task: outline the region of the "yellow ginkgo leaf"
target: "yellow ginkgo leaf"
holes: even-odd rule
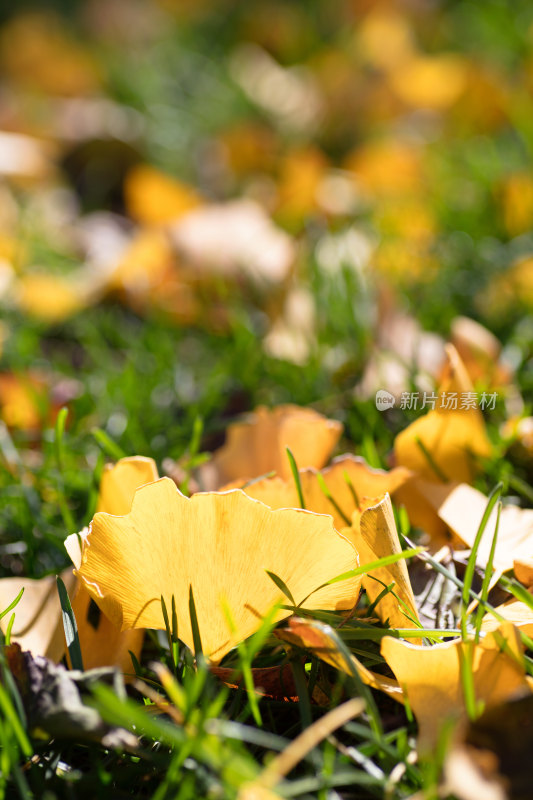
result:
[[[121,459],[113,465],[106,465],[101,476],[97,510],[116,515],[123,515],[129,513],[136,489],[145,484],[158,480],[159,476],[155,462],[150,458],[139,456],[134,456]]]
[[[438,517],[435,504],[430,497],[445,495],[453,484],[427,480],[414,475],[411,479],[399,488],[395,495],[395,503],[399,506],[404,506],[407,511],[411,527],[419,528],[427,534],[429,538],[428,545],[433,552],[450,543],[450,539],[445,523]]]
[[[0,50],[2,71],[23,87],[54,95],[76,96],[95,93],[100,83],[99,70],[91,53],[72,36],[60,17],[49,10],[39,10],[37,5],[36,10],[16,15],[3,27],[0,39]]]
[[[358,182],[364,190],[372,195],[383,197],[403,195],[418,189],[423,182],[424,176],[421,147],[393,138],[383,140],[371,141],[358,147],[346,157],[345,167],[348,171],[354,173]]]
[[[458,481],[471,482],[475,472],[475,457],[490,457],[491,450],[482,415],[477,406],[477,402],[469,376],[455,348],[448,344],[446,351],[448,362],[448,373],[439,389],[434,408],[410,425],[396,437],[394,448],[396,463],[407,467],[430,481]],[[464,401],[470,398],[474,401],[469,404]]]
[[[282,478],[289,479],[292,473],[286,451],[287,446],[291,449],[299,468],[314,467],[319,469],[326,463],[344,428],[340,422],[326,418],[312,409],[289,405],[281,405],[271,410],[261,406],[244,421],[229,426],[225,445],[216,452],[210,465],[217,471],[212,485],[221,486],[234,480],[254,478],[274,471]]]
[[[60,661],[65,651],[65,643],[60,605],[55,576],[51,575],[40,579],[18,578],[5,578],[0,581],[0,613],[14,600],[23,587],[25,592],[14,610],[15,619],[10,638],[19,643],[23,650],[30,650],[35,655],[42,655],[54,661]],[[71,569],[67,569],[60,574],[70,594],[74,590],[75,578]],[[7,614],[0,622],[1,629],[5,632],[11,614]]]
[[[26,374],[22,377],[12,373],[1,373],[0,378],[0,418],[10,427],[28,430],[41,428],[43,421],[40,405],[46,406],[48,399],[48,388],[43,380],[33,374]]]
[[[31,316],[51,324],[59,323],[70,317],[94,300],[95,296],[88,285],[84,285],[83,281],[63,277],[51,274],[36,273],[23,276],[19,281],[17,288],[17,301],[21,311]]]
[[[394,70],[401,64],[409,60],[414,52],[414,38],[412,30],[406,15],[393,7],[385,4],[381,5],[378,4],[361,20],[357,27],[358,48],[362,58],[374,67],[385,70]]]
[[[288,623],[288,628],[278,629],[275,633],[277,638],[312,652],[321,659],[338,670],[351,676],[355,670],[364,683],[387,694],[398,702],[403,703],[403,695],[401,687],[395,680],[371,671],[367,668],[352,653],[343,653],[335,641],[334,632],[331,627],[315,620],[292,617]]]
[[[405,103],[413,107],[441,111],[446,110],[457,101],[466,87],[468,71],[468,64],[458,55],[442,53],[437,55],[428,56],[422,55],[412,57],[390,72],[389,77],[390,86],[398,97]]]
[[[83,661],[85,669],[105,665],[116,665],[126,672],[132,672],[132,664],[129,650],[139,658],[144,638],[144,629],[122,631],[111,622],[95,603],[82,581],[78,580],[72,594],[72,606],[77,621]],[[129,512],[136,489],[145,484],[155,481],[159,478],[155,462],[150,458],[134,456],[121,459],[114,465],[106,465],[101,478],[97,506],[97,510],[115,515],[122,515]],[[69,553],[75,565],[79,566],[81,562],[80,536],[70,537]]]
[[[511,372],[510,367],[500,361],[501,345],[497,338],[485,327],[478,322],[465,316],[457,316],[452,321],[450,331],[450,338],[464,364],[472,382],[476,384],[480,383],[484,386],[502,386],[509,383],[511,378]]]
[[[526,634],[531,637],[533,634],[533,609],[525,603],[517,600],[514,597],[495,608],[495,611],[505,619],[517,627],[521,632]],[[486,613],[482,621],[481,630],[486,633],[497,629],[501,623],[496,618],[492,613]]]
[[[277,216],[288,223],[295,223],[300,222],[317,210],[318,189],[328,166],[328,162],[322,151],[314,147],[307,148],[293,151],[288,154],[281,166],[281,172],[278,189],[279,199],[279,206],[277,210]]]
[[[514,559],[513,566],[515,577],[530,590],[533,586],[533,556],[529,555]]]
[[[382,495],[386,492],[392,493],[410,477],[410,471],[402,467],[398,467],[388,472],[370,467],[363,458],[346,454],[333,460],[331,465],[318,472],[311,468],[299,470],[300,482],[306,509],[317,513],[333,515],[335,529],[341,530],[351,518],[358,505],[364,498]],[[289,478],[272,477],[252,482],[248,485],[237,482],[231,488],[242,488],[249,496],[261,501],[272,508],[297,508],[301,504],[292,474]],[[321,486],[320,475],[326,487],[326,493]]]
[[[193,639],[189,610],[190,590],[193,594],[204,652],[214,661],[218,661],[238,642],[257,630],[263,618],[279,601],[286,602],[285,596],[267,574],[267,570],[278,576],[290,590],[296,603],[305,601],[305,608],[350,609],[356,603],[360,580],[349,579],[315,591],[327,581],[354,568],[358,562],[357,553],[351,544],[333,528],[332,518],[300,510],[287,509],[274,511],[238,490],[222,493],[198,493],[186,499],[169,478],[162,479],[137,489],[130,514],[120,517],[98,512],[91,523],[77,573],[102,610],[116,626],[125,629],[134,627],[165,628],[160,598],[164,597],[167,608],[175,598],[180,638],[192,649]],[[275,617],[280,620],[291,612],[280,608]],[[228,626],[227,609],[233,618],[233,630]]]
[[[163,230],[147,228],[138,232],[126,248],[108,280],[109,288],[123,290],[132,295],[148,295],[150,290],[157,289],[164,281],[172,267],[174,258],[170,243]]]
[[[126,176],[124,187],[125,201],[128,212],[136,221],[149,225],[158,225],[172,222],[178,219],[188,212],[202,204],[202,199],[193,187],[183,183],[147,164],[141,164],[132,168]]]
[[[460,720],[465,718],[465,705],[462,676],[464,664],[470,662],[476,701],[483,701],[488,707],[510,697],[515,691],[528,689],[523,652],[518,632],[511,623],[503,623],[499,629],[491,633],[479,644],[458,639],[428,647],[416,645],[391,637],[382,639],[381,652],[404,690],[419,725],[419,745],[421,749],[429,749],[436,744],[440,728],[449,717]]]
[[[207,205],[191,211],[171,227],[172,238],[184,263],[201,276],[233,280],[240,279],[257,284],[261,289],[283,284],[291,272],[296,254],[296,244],[286,232],[274,225],[270,217],[257,202],[249,198]]]
[[[461,484],[457,486],[451,486],[445,497],[440,499],[436,508],[439,517],[468,547],[472,547],[489,499],[482,493],[467,484]],[[502,509],[498,527],[498,533],[493,562],[494,567],[497,571],[504,572],[513,568],[515,559],[529,558],[533,550],[533,509],[521,509],[515,506],[507,506]],[[489,555],[496,525],[497,511],[495,507],[487,522],[477,553],[477,562],[486,566]]]
[[[89,669],[104,666],[116,666],[125,673],[134,673],[130,651],[139,659],[144,639],[144,629],[122,631],[113,624],[107,616],[101,612],[82,582],[78,580],[71,594],[71,603],[78,627],[78,632],[84,669]]]
[[[500,187],[499,197],[504,225],[511,238],[525,233],[530,229],[533,212],[533,180],[528,172],[515,172],[507,177]]]
[[[140,629],[123,631],[116,627],[99,609],[82,582],[78,580],[71,596],[73,610],[77,621],[84,668],[88,669],[104,665],[116,665],[125,672],[132,672],[131,651],[139,658],[144,638],[144,630]],[[122,458],[115,465],[106,465],[101,478],[97,510],[116,515],[123,515],[130,511],[133,498],[137,488],[158,479],[157,467],[152,459],[139,456]],[[80,541],[76,535],[71,541],[70,555],[77,566],[81,560],[81,551],[76,555],[73,549]]]
[[[354,511],[351,528],[344,528],[341,532],[352,542],[359,553],[360,563],[364,565],[402,551],[395,523],[393,510],[389,495],[385,495],[379,502],[374,501],[361,511]],[[404,559],[388,566],[375,569],[364,575],[363,585],[371,602],[375,602],[385,587],[394,582],[393,592],[388,592],[380,599],[375,608],[376,614],[393,628],[404,628],[417,627],[418,613],[405,561]]]

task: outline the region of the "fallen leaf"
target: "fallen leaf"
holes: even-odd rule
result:
[[[15,620],[11,635],[12,641],[19,643],[23,649],[30,651],[35,655],[42,655],[56,662],[61,660],[65,652],[65,643],[61,610],[56,584],[56,577],[52,575],[40,579],[18,578],[5,578],[0,581],[0,611],[7,607],[24,587],[24,594],[14,610]],[[66,569],[60,575],[70,595],[74,589],[76,581],[71,569]],[[0,625],[3,632],[5,632],[11,613],[1,620]]]
[[[40,411],[40,404],[46,404],[48,392],[45,381],[36,375],[28,374],[21,376],[11,373],[2,373],[0,377],[0,416],[9,428],[18,428],[24,430],[40,430],[43,420]]]
[[[520,558],[515,558],[513,564],[514,573],[516,578],[529,589],[533,586],[533,556],[527,556]]]
[[[134,456],[121,459],[114,464],[106,464],[100,482],[97,510],[116,515],[123,515],[129,513],[136,489],[145,484],[158,480],[159,476],[155,462],[150,458],[139,456]]]
[[[277,638],[306,650],[310,650],[315,655],[336,669],[349,675],[355,671],[363,682],[373,688],[378,689],[399,702],[403,704],[403,693],[398,683],[394,680],[373,672],[363,665],[361,661],[352,654],[347,658],[340,650],[333,637],[334,630],[329,626],[315,620],[292,617],[288,622],[288,628],[282,628],[274,631]]]
[[[476,701],[483,701],[488,708],[510,697],[518,690],[527,690],[529,685],[526,678],[523,650],[517,629],[509,623],[503,623],[498,630],[489,634],[478,644],[459,639],[431,646],[421,646],[391,637],[385,637],[381,644],[381,653],[393,671],[400,685],[406,694],[419,726],[419,748],[427,751],[436,745],[440,728],[448,718],[464,722],[466,714],[461,675],[461,662],[470,658]]]
[[[439,111],[444,111],[457,102],[466,87],[467,81],[467,62],[460,56],[453,54],[440,53],[436,55],[415,55],[390,72],[388,77],[391,88],[402,101],[411,107]]]
[[[335,528],[340,531],[352,517],[357,508],[357,503],[365,498],[378,496],[388,492],[392,493],[410,477],[409,471],[400,467],[387,471],[370,467],[363,458],[347,454],[338,457],[327,467],[320,471],[310,468],[299,470],[300,482],[306,509],[317,513],[328,514],[333,517]],[[292,474],[286,478],[275,477],[258,480],[243,486],[241,480],[226,486],[222,489],[241,488],[250,496],[273,508],[299,508],[299,497]],[[320,475],[335,503],[329,499],[321,487]]]
[[[140,164],[131,168],[125,177],[124,188],[125,203],[128,212],[133,219],[145,225],[161,225],[173,222],[199,206],[204,202],[193,186],[185,184],[147,164]]]
[[[295,685],[292,668],[290,664],[285,665],[259,668],[252,668],[251,670],[255,691],[262,696],[273,699],[297,702],[298,698],[298,691]],[[237,688],[243,685],[243,676],[239,669],[211,665],[210,672],[230,688]]]
[[[396,527],[393,510],[389,495],[385,495],[379,502],[373,501],[361,511],[356,510],[353,515],[351,528],[344,528],[340,531],[352,542],[359,553],[360,564],[364,565],[385,557],[402,552]],[[391,628],[405,628],[418,627],[418,612],[409,577],[405,558],[391,565],[375,569],[363,575],[363,585],[371,603],[375,602],[385,587],[394,582],[393,590],[397,597],[389,591],[380,599],[375,608],[376,613],[383,622],[387,621]]]
[[[190,212],[171,227],[172,237],[183,259],[204,274],[230,278],[245,277],[261,286],[282,283],[290,273],[296,254],[294,242],[288,234],[276,227],[258,204],[251,200],[243,199],[216,205],[207,205]]]
[[[17,283],[16,294],[16,302],[22,312],[50,324],[57,324],[69,318],[95,300],[97,287],[95,283],[93,287],[85,280],[88,276],[80,271],[74,278],[42,273],[33,273],[22,276]]]
[[[97,90],[100,80],[96,63],[91,54],[73,38],[59,16],[50,11],[35,10],[16,15],[3,28],[0,40],[0,53],[2,67],[11,78],[22,87],[43,92],[45,94],[73,96],[93,93]]]
[[[486,432],[482,414],[476,405],[472,407],[461,407],[464,395],[475,396],[472,384],[465,367],[454,347],[447,344],[448,373],[440,386],[434,408],[411,424],[396,437],[394,447],[396,463],[407,467],[430,481],[440,480],[472,482],[476,469],[475,458],[490,457],[491,447]],[[448,399],[452,403],[447,406]]]
[[[529,173],[525,172],[516,172],[509,174],[498,188],[497,198],[501,207],[503,222],[507,231],[511,238],[525,233],[529,230],[531,218],[533,214],[533,182]]]
[[[189,592],[192,587],[204,652],[216,663],[239,641],[252,634],[275,604],[287,600],[267,574],[267,569],[283,580],[298,604],[311,594],[304,606],[308,608],[352,608],[356,602],[360,580],[351,579],[314,591],[328,580],[354,568],[359,561],[352,545],[334,529],[331,518],[305,511],[289,509],[274,511],[237,490],[224,493],[198,493],[187,499],[180,493],[171,479],[163,478],[137,490],[130,513],[122,517],[101,513],[95,515],[87,535],[78,575],[102,610],[121,629],[144,627],[165,629],[160,599],[162,595],[169,609],[175,597],[180,637],[190,648],[194,646],[189,611]],[[236,629],[231,632],[222,605],[225,601],[232,615]],[[289,615],[291,611],[280,609],[275,616],[277,620]]]
[[[533,696],[529,693],[505,701],[488,709],[477,719],[469,723],[463,738],[447,755],[444,767],[444,791],[452,793],[460,800],[529,800],[531,793],[531,767],[530,762],[533,745]]]
[[[289,405],[281,405],[270,410],[263,406],[259,407],[242,422],[232,424],[228,427],[225,445],[216,451],[209,465],[212,474],[207,488],[214,488],[241,479],[245,480],[275,471],[281,478],[289,479],[292,475],[285,448],[290,447],[299,468],[310,467],[321,468],[327,461],[341,434],[343,426],[340,422],[326,418],[312,409]],[[208,476],[207,472],[203,470],[203,475]]]
[[[435,506],[439,517],[468,547],[472,547],[489,499],[481,492],[466,484],[461,484],[454,487],[449,487],[445,497]],[[501,511],[493,564],[496,571],[505,572],[513,568],[515,559],[530,558],[533,546],[533,509],[520,509],[515,506],[505,506]],[[477,562],[486,566],[489,555],[497,518],[497,508],[494,508],[488,520],[478,549]]]
[[[459,315],[452,320],[450,328],[450,340],[456,349],[467,370],[473,384],[481,384],[486,387],[503,386],[510,382],[512,374],[511,369],[500,360],[501,352],[501,345],[497,338],[485,327],[475,320]]]
[[[174,256],[169,240],[164,231],[157,229],[147,228],[138,231],[123,251],[107,280],[107,287],[111,290],[121,290],[126,293],[127,300],[130,295],[134,298],[137,296],[148,297],[150,292],[157,291],[164,284],[169,272],[173,272]]]
[[[0,131],[0,176],[12,179],[38,181],[46,179],[52,175],[55,169],[54,159],[55,148],[49,143],[21,133]]]
[[[525,603],[517,600],[513,597],[495,608],[495,611],[511,623],[523,633],[531,637],[533,634],[533,609]],[[487,613],[483,618],[481,629],[486,633],[491,631],[497,629],[500,623],[491,613]]]
[[[394,138],[367,142],[355,149],[346,159],[345,166],[348,171],[354,173],[363,190],[372,196],[378,197],[397,196],[417,189],[423,181],[424,170],[422,160],[422,150],[420,146]]]

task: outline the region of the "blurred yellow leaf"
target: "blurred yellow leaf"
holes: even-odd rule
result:
[[[25,87],[51,94],[74,96],[92,93],[98,88],[100,77],[96,62],[87,50],[77,42],[63,25],[60,17],[49,11],[33,11],[17,15],[4,25],[0,41],[0,62],[9,77]]]
[[[116,266],[109,277],[109,288],[123,289],[130,296],[148,299],[151,292],[164,291],[167,275],[172,269],[175,258],[169,240],[163,231],[148,228],[139,231],[126,248]]]
[[[131,510],[131,506],[136,489],[145,484],[158,480],[159,476],[155,462],[150,458],[139,456],[122,458],[113,465],[109,464],[105,467],[101,477],[97,510],[111,514],[118,515],[125,515]]]
[[[466,484],[455,486],[451,486],[443,499],[439,497],[436,507],[439,518],[469,547],[473,546],[477,531],[489,499],[481,492]],[[522,509],[515,506],[507,506],[501,510],[497,541],[494,556],[494,568],[498,571],[503,572],[512,569],[516,560],[530,557],[533,550],[533,509]],[[477,555],[478,562],[486,566],[497,520],[497,511],[495,507],[487,522]]]
[[[480,385],[487,387],[502,386],[509,383],[511,379],[511,369],[500,361],[501,345],[497,338],[484,326],[474,320],[464,316],[457,316],[452,321],[450,328],[450,340],[463,362],[473,384]]]
[[[147,164],[141,164],[132,168],[127,174],[124,185],[125,204],[128,212],[134,220],[146,225],[159,225],[173,222],[204,202],[196,189],[166,174]]]
[[[503,221],[508,234],[512,237],[520,235],[530,231],[533,219],[533,180],[530,174],[526,172],[518,172],[508,176],[499,188],[499,198],[503,216]]]
[[[386,139],[370,141],[357,148],[349,154],[345,163],[346,169],[354,174],[363,189],[378,197],[403,195],[411,191],[418,192],[424,183],[424,174],[422,158],[422,151],[420,147],[394,138]]]
[[[45,273],[24,274],[17,283],[18,306],[22,312],[51,324],[59,323],[69,318],[86,306],[92,299],[91,294],[82,282],[76,280]]]
[[[437,111],[445,111],[457,101],[466,87],[468,71],[468,64],[462,57],[452,54],[441,53],[436,55],[422,55],[414,56],[390,72],[389,77],[390,86],[399,98],[409,106]]]
[[[328,166],[328,160],[318,148],[310,147],[305,149],[296,150],[288,154],[282,163],[278,184],[279,205],[276,212],[279,218],[293,223],[302,221],[316,211],[318,199],[318,190]]]
[[[292,475],[286,449],[290,447],[299,468],[312,467],[319,469],[326,463],[342,432],[342,423],[329,419],[311,409],[288,404],[279,406],[270,410],[263,406],[259,407],[242,422],[234,423],[228,427],[225,444],[214,455],[209,467],[212,474],[209,488],[218,487],[233,481],[250,479],[275,471],[279,477],[289,480]],[[204,478],[210,474],[204,470]]]
[[[407,15],[391,7],[379,6],[370,11],[362,20],[357,29],[357,38],[359,51],[362,58],[373,66],[385,70],[393,70],[411,58],[414,51],[413,35]]]
[[[520,632],[524,633],[531,637],[533,634],[533,609],[526,604],[514,598],[512,598],[495,608],[495,611],[507,621],[511,623],[518,628]],[[495,630],[502,624],[497,620],[493,614],[487,613],[483,618],[481,626],[481,630],[485,633]]]
[[[466,370],[455,348],[449,344],[446,348],[448,360],[447,374],[440,386],[434,408],[411,424],[396,437],[394,447],[396,463],[407,467],[430,481],[440,480],[472,482],[476,469],[475,458],[490,457],[491,447],[486,432],[482,414],[477,407],[477,398],[473,407],[463,407],[463,397],[473,395],[473,387]]]

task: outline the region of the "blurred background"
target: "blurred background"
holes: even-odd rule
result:
[[[344,422],[347,442],[377,464],[383,463],[393,435],[410,414],[379,414],[374,407],[374,391],[431,385],[438,378],[445,338],[485,337],[485,351],[518,375],[526,402],[533,383],[533,6],[526,0],[445,1],[399,0],[257,0],[253,3],[224,0],[71,0],[63,2],[18,3],[0,11],[0,398],[3,458],[9,466],[18,447],[32,474],[45,469],[53,422],[61,405],[69,407],[69,456],[73,464],[97,469],[101,453],[90,434],[96,426],[109,438],[106,455],[141,453],[158,459],[184,459],[201,419],[203,448],[220,445],[227,421],[260,403],[309,402]],[[84,521],[90,479],[81,471],[70,487],[74,511]],[[24,511],[7,505],[0,512],[8,529]],[[489,329],[464,330],[464,315]],[[53,513],[45,510],[41,527],[50,526]]]

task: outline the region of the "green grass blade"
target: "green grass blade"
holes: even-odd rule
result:
[[[348,517],[342,510],[332,495],[321,473],[317,471],[316,477],[320,488],[322,492],[328,500],[345,522],[347,526],[351,526],[351,521]]]
[[[315,593],[326,586],[365,574],[378,568],[388,566],[397,562],[420,554],[424,548],[420,547],[412,547],[412,548],[380,559],[360,566],[354,569],[337,576],[322,584],[310,593],[298,604],[297,608],[299,608]]]
[[[296,487],[298,495],[299,500],[300,508],[306,509],[300,477],[298,469],[295,458],[291,450],[287,446],[286,451],[288,457],[291,470]]]
[[[418,436],[415,436],[415,442],[421,451],[429,465],[439,480],[447,484],[450,480],[447,476],[435,461],[428,449],[423,442]]]
[[[521,584],[514,578],[509,578],[506,576],[502,576],[499,581],[505,589],[509,592],[517,599],[533,610],[533,595]]]
[[[197,659],[203,656],[203,651],[201,638],[198,620],[194,598],[192,585],[189,586],[189,610],[194,648],[194,654]]]
[[[361,508],[360,501],[358,495],[351,479],[347,471],[345,469],[343,472],[343,477],[349,489],[356,507],[359,511]]]
[[[5,637],[5,645],[8,646],[11,644],[11,633],[15,619],[15,613],[13,613],[10,619],[6,630]]]
[[[64,453],[63,440],[68,412],[68,408],[62,407],[58,412],[55,425],[54,446],[57,467],[60,473],[63,473],[64,459],[63,457]]]
[[[92,434],[97,443],[104,453],[105,453],[115,461],[124,458],[126,454],[114,440],[112,440],[108,434],[103,430],[99,428],[93,428]]]
[[[476,614],[474,639],[477,644],[479,640],[482,622],[485,611],[483,605],[488,599],[489,588],[493,572],[493,567],[494,557],[497,541],[500,520],[500,516],[502,508],[502,503],[499,499],[497,507],[497,515],[495,527],[488,560],[483,578],[481,592],[481,597],[483,602],[478,605]]]
[[[5,718],[8,720],[13,732],[22,751],[26,757],[30,757],[33,751],[29,740],[13,705],[6,689],[0,682],[0,708],[3,713]]]
[[[479,525],[468,561],[465,573],[462,590],[461,609],[461,621],[460,625],[463,639],[466,640],[468,636],[467,621],[467,613],[470,597],[470,593],[475,570],[477,553],[487,524],[493,509],[500,497],[504,485],[500,481],[491,492],[488,498],[486,507]]]
[[[16,597],[8,606],[4,611],[0,612],[0,620],[16,607],[23,595],[24,591],[24,586],[20,591]]]
[[[83,671],[83,663],[77,625],[75,617],[69,597],[64,583],[60,576],[56,576],[57,586],[60,602],[66,642],[71,661],[72,668]]]
[[[288,599],[293,606],[296,606],[296,603],[289,589],[281,578],[274,573],[268,570],[265,570],[267,574],[270,578]]]

